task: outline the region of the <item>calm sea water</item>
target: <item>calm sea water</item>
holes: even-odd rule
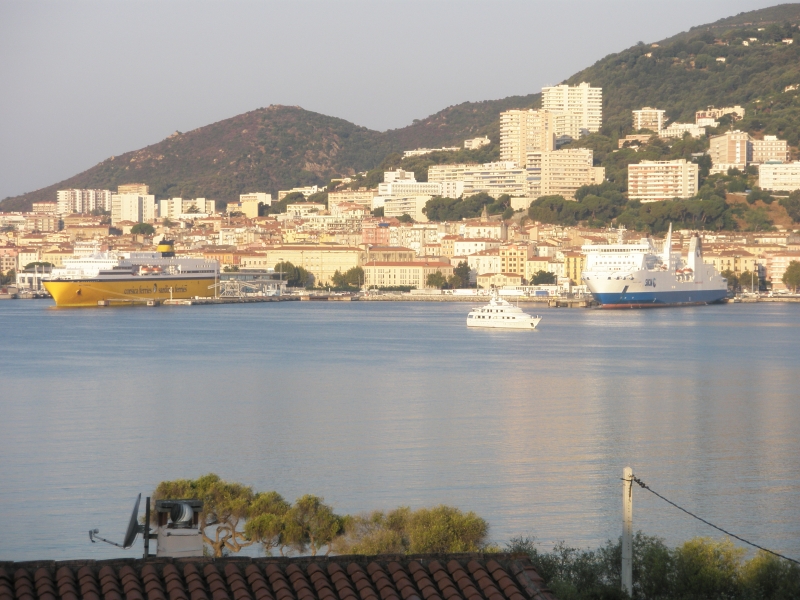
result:
[[[460,303],[292,303],[199,307],[57,310],[47,301],[0,301],[0,560],[96,558],[140,555],[140,544],[128,551],[88,542],[87,530],[98,526],[104,536],[121,539],[136,493],[149,494],[160,480],[213,473],[294,499],[305,492],[321,495],[341,513],[445,503],[475,511],[489,521],[491,539],[502,544],[515,535],[534,536],[547,548],[560,539],[584,548],[620,535],[621,473],[626,465],[658,492],[735,533],[800,559],[800,347],[800,305],[762,304],[642,311],[534,310],[545,315],[538,332],[469,331],[464,324],[469,305]],[[637,487],[634,493],[634,527],[676,544],[693,536],[718,534]]]

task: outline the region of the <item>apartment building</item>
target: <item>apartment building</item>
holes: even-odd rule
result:
[[[711,137],[709,141],[710,146],[709,151],[712,161],[712,173],[720,172],[724,173],[731,168],[742,170],[752,161],[752,147],[748,133],[736,130],[720,135]]]
[[[490,138],[485,136],[483,137],[479,137],[468,139],[464,141],[464,149],[478,149],[491,143]]]
[[[464,192],[464,174],[466,170],[475,168],[481,166],[476,164],[453,164],[449,165],[433,165],[428,168],[428,182],[441,184],[441,195],[450,198],[459,198]]]
[[[404,158],[417,156],[421,156],[435,152],[455,152],[461,149],[458,147],[442,147],[433,149],[429,148],[420,148],[412,150],[404,151],[403,155]]]
[[[331,211],[336,205],[346,203],[353,203],[363,206],[369,210],[374,209],[373,203],[374,199],[379,193],[375,190],[363,188],[355,189],[328,192],[328,207]]]
[[[564,257],[563,275],[571,280],[572,284],[577,285],[581,285],[581,274],[585,267],[586,263],[586,255],[582,252],[568,251],[563,253]]]
[[[692,197],[698,193],[698,165],[683,159],[668,161],[645,161],[628,165],[628,194],[629,200],[638,200],[644,203]]]
[[[470,282],[475,283],[478,275],[489,273],[498,273],[501,269],[500,263],[499,248],[492,248],[467,256],[467,262],[470,269]]]
[[[367,244],[381,246],[387,246],[390,242],[390,226],[388,222],[373,220],[366,220],[362,222],[362,244]]]
[[[300,193],[306,198],[309,196],[322,191],[318,186],[314,185],[315,186],[300,187],[296,187],[289,190],[279,190],[277,200],[280,201],[285,197],[290,194],[295,193]]]
[[[429,275],[439,272],[446,278],[453,275],[454,269],[450,263],[434,261],[395,262],[383,261],[370,261],[363,265],[366,287],[384,287],[407,286],[418,289],[432,289],[427,284],[427,279]]]
[[[310,245],[286,245],[270,247],[252,254],[241,257],[239,264],[245,267],[262,268],[266,266],[271,267],[281,262],[289,262],[296,266],[300,266],[310,272],[314,279],[314,285],[329,285],[336,270],[343,274],[352,267],[361,266],[364,254],[363,250],[353,247],[334,245]]]
[[[532,151],[555,150],[556,139],[555,128],[556,124],[554,113],[543,110],[510,110],[500,113],[500,155],[501,161],[512,162],[521,167],[525,165],[527,153]]]
[[[464,222],[463,229],[463,234],[465,238],[486,238],[502,240],[508,239],[508,228],[505,222],[501,220],[490,220],[481,218],[479,219],[472,219]]]
[[[191,199],[176,198],[164,199],[158,201],[158,217],[177,220],[190,214],[198,214],[207,215],[215,213],[215,201],[203,198]]]
[[[716,251],[712,250],[703,252],[703,258],[706,263],[713,264],[716,269],[720,273],[727,270],[731,271],[737,276],[746,271],[752,273],[758,269],[757,262],[757,257],[751,253],[741,249],[739,250],[724,250]]]
[[[149,195],[149,185],[142,183],[133,183],[129,184],[124,184],[118,186],[117,194],[134,194],[142,196],[146,196]]]
[[[400,180],[398,181],[380,183],[378,187],[378,195],[384,197],[419,196],[419,195],[442,196],[442,184],[439,182],[420,182],[414,181]]]
[[[9,271],[17,269],[17,260],[18,248],[11,246],[0,246],[0,274],[6,275]]]
[[[697,124],[687,123],[673,123],[668,126],[659,132],[659,137],[664,138],[683,138],[686,133],[695,138],[703,137],[706,133],[706,128]]]
[[[27,232],[57,232],[59,229],[59,218],[55,215],[49,214],[26,214],[24,218],[24,223],[22,229]]]
[[[111,202],[112,192],[109,190],[93,189],[70,189],[57,191],[56,212],[61,215],[74,214],[86,214],[96,210],[103,211],[111,210]]]
[[[663,110],[647,107],[641,109],[632,111],[633,125],[634,132],[644,129],[648,129],[658,134],[664,128],[665,122],[665,110]]]
[[[111,221],[114,226],[123,221],[130,221],[136,223],[152,221],[155,219],[155,196],[150,194],[144,195],[136,193],[121,193],[111,195]]]
[[[58,205],[57,202],[32,202],[32,212],[36,214],[57,214],[57,209]]]
[[[800,161],[796,161],[789,163],[767,163],[759,166],[759,187],[766,190],[777,191],[792,191],[800,189]]]
[[[768,162],[788,162],[790,158],[790,154],[787,140],[779,140],[775,135],[765,135],[762,140],[752,140],[752,157],[751,162],[757,164],[762,164]]]
[[[800,252],[796,251],[780,251],[778,252],[771,252],[766,254],[766,278],[772,282],[772,286],[774,290],[778,290],[787,289],[787,286],[782,282],[782,278],[790,263],[794,261],[800,262]]]
[[[427,222],[427,217],[422,210],[426,204],[432,197],[432,195],[421,194],[396,197],[385,197],[384,202],[384,217],[389,218],[393,217],[398,218],[406,214],[413,218],[416,222]]]
[[[734,115],[735,120],[742,119],[745,115],[745,110],[743,107],[736,105],[737,106],[730,107],[716,108],[710,105],[706,110],[696,111],[696,123],[701,125],[700,121],[710,119],[715,120],[725,115],[730,114]]]
[[[485,250],[496,248],[501,245],[501,240],[494,238],[459,238],[453,242],[452,246],[453,250],[452,256],[469,256]]]
[[[589,86],[589,83],[584,82],[576,86],[561,85],[542,88],[542,108],[547,111],[572,115],[578,119],[570,119],[564,118],[555,124],[557,138],[563,138],[567,137],[575,139],[589,133],[599,131],[602,124],[602,88]]]
[[[495,163],[488,163],[481,165],[470,166],[464,169],[463,175],[464,179],[464,195],[468,196],[479,193],[484,192],[495,198],[505,194],[512,196],[526,196],[526,171],[524,167],[519,167],[514,161],[502,161]]]
[[[532,198],[553,195],[560,195],[567,199],[574,199],[575,192],[582,186],[602,183],[605,175],[605,168],[593,166],[593,152],[589,149],[567,149],[545,152],[534,152],[528,153],[526,175],[527,197]]]
[[[534,257],[534,246],[524,242],[519,242],[515,243],[510,243],[499,246],[498,250],[500,261],[500,272],[505,273],[513,273],[524,277],[526,272],[526,262]]]

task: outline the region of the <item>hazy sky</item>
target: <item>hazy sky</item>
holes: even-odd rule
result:
[[[379,130],[402,127],[452,104],[538,92],[542,86],[559,82],[606,55],[642,41],[650,42],[726,16],[777,4],[774,0],[645,0],[503,1],[435,0],[394,2],[381,0],[261,2],[205,1],[34,1],[0,0],[0,198],[38,189],[85,170],[108,157],[157,142],[176,130],[186,131],[260,107],[275,104],[297,105]]]

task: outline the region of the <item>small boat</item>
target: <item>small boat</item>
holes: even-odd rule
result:
[[[468,327],[500,328],[507,329],[525,329],[530,330],[535,329],[542,317],[538,315],[534,316],[528,314],[499,296],[499,291],[495,288],[492,292],[491,300],[487,305],[473,309],[468,315],[467,322]]]

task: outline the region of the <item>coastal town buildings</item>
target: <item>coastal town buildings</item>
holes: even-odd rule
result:
[[[659,137],[664,138],[682,138],[688,133],[691,137],[698,138],[705,136],[706,132],[705,126],[689,123],[677,123],[672,123],[663,129],[659,133]]]
[[[697,194],[699,169],[697,163],[687,162],[684,158],[670,161],[645,161],[628,165],[628,200],[638,200],[642,202],[652,202],[692,197]]]

